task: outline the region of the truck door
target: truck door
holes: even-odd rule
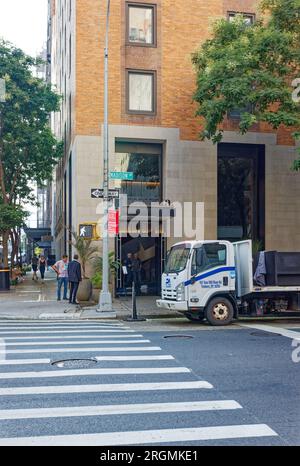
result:
[[[205,307],[211,297],[218,292],[227,292],[235,288],[235,267],[231,260],[226,242],[206,242],[198,245],[194,247],[192,254],[190,275],[191,279],[187,282],[188,292],[189,307],[193,308],[198,307]]]
[[[234,248],[236,269],[236,291],[237,297],[241,297],[248,294],[252,292],[253,288],[253,273],[252,250],[252,243],[250,239],[245,241],[239,242],[233,244]]]

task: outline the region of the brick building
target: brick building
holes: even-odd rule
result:
[[[237,240],[247,237],[260,241],[267,249],[290,250],[300,250],[300,217],[294,214],[300,210],[300,189],[299,176],[290,170],[295,154],[295,148],[289,132],[283,129],[276,133],[265,125],[258,125],[244,137],[236,132],[238,113],[233,113],[225,124],[224,141],[216,147],[210,142],[199,142],[200,122],[195,116],[195,105],[192,100],[195,84],[195,76],[190,55],[210,36],[212,23],[221,16],[230,19],[238,12],[244,13],[246,21],[252,22],[258,13],[256,0],[111,0],[109,80],[109,123],[110,169],[135,172],[135,180],[130,182],[111,182],[111,187],[120,188],[132,200],[149,202],[162,200],[205,202],[205,237]],[[102,187],[103,121],[103,58],[106,6],[105,0],[50,0],[52,80],[64,97],[61,113],[53,116],[52,122],[57,134],[66,140],[65,155],[57,170],[53,189],[56,208],[53,217],[53,232],[56,238],[57,255],[69,250],[67,227],[77,230],[81,223],[97,221],[97,200],[91,199],[91,188]],[[123,259],[128,251],[139,252],[143,265],[144,281],[150,290],[154,290],[161,271],[161,258],[167,245],[162,239],[116,240],[117,256]]]

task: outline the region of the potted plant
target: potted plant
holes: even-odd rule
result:
[[[77,233],[72,231],[72,239],[71,243],[78,253],[80,262],[82,267],[82,281],[79,287],[77,297],[78,301],[82,302],[86,302],[90,300],[92,292],[92,285],[91,281],[89,277],[87,277],[86,270],[88,262],[94,259],[99,249],[94,245],[92,239],[85,239],[80,237]]]
[[[117,272],[121,266],[121,262],[116,260],[115,261],[115,256],[114,252],[110,252],[109,255],[109,280],[110,290],[114,296],[114,291],[115,277]],[[96,276],[100,275],[101,277],[101,281],[100,290],[102,287],[102,278],[103,262],[102,257],[97,256],[94,260],[93,263],[93,267],[95,275]]]
[[[93,276],[91,280],[93,289],[92,292],[92,298],[95,303],[97,303],[99,302],[100,292],[102,288],[102,272],[96,272]]]

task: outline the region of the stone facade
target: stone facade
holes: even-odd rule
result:
[[[205,238],[214,240],[217,235],[217,148],[208,142],[200,142],[198,138],[202,123],[195,116],[195,105],[192,100],[195,84],[195,75],[191,61],[191,53],[210,36],[213,22],[231,12],[257,13],[257,0],[155,0],[129,1],[131,3],[155,5],[157,14],[157,42],[155,47],[146,47],[126,44],[126,0],[112,0],[111,6],[109,78],[109,112],[111,168],[114,169],[115,138],[143,142],[160,142],[163,147],[163,198],[181,202],[188,201],[205,202]],[[64,248],[63,223],[77,230],[80,222],[97,221],[96,202],[90,198],[90,189],[102,185],[103,68],[104,56],[105,4],[104,0],[71,0],[73,6],[70,10],[70,0],[52,0],[53,5],[52,32],[55,37],[52,55],[54,72],[59,89],[66,93],[63,116],[57,115],[54,123],[57,133],[63,137],[67,134],[66,156],[57,171],[56,198],[58,206],[56,218],[56,235],[61,253]],[[245,136],[238,135],[234,121],[225,121],[225,142],[264,144],[266,149],[266,247],[270,249],[287,250],[291,248],[300,250],[299,220],[294,213],[299,211],[300,187],[298,175],[291,172],[290,168],[294,155],[294,147],[290,132],[282,128],[276,133],[266,125],[258,125]],[[157,110],[155,116],[126,114],[126,73],[128,69],[156,71],[157,81]],[[72,170],[72,201],[68,200],[67,180],[71,178],[68,170]],[[72,207],[72,221],[69,218],[70,203]],[[68,70],[66,77],[60,76]],[[72,154],[72,164],[68,161]]]

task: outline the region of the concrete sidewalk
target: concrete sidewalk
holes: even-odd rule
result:
[[[62,320],[85,319],[94,319],[113,318],[124,319],[132,314],[132,307],[131,298],[119,298],[114,301],[113,306],[115,313],[114,315],[109,314],[105,315],[96,311],[97,305],[88,306],[85,304],[77,306],[70,305],[68,301],[57,302],[56,297],[56,286],[57,282],[55,273],[51,270],[46,273],[45,283],[41,284],[41,280],[33,281],[31,274],[27,274],[23,283],[11,288],[10,292],[0,293],[0,320],[34,320],[38,319],[43,320]],[[156,297],[137,297],[137,305],[138,313],[141,317],[149,319],[176,317],[182,317],[179,313],[166,311],[157,308],[155,303]]]

